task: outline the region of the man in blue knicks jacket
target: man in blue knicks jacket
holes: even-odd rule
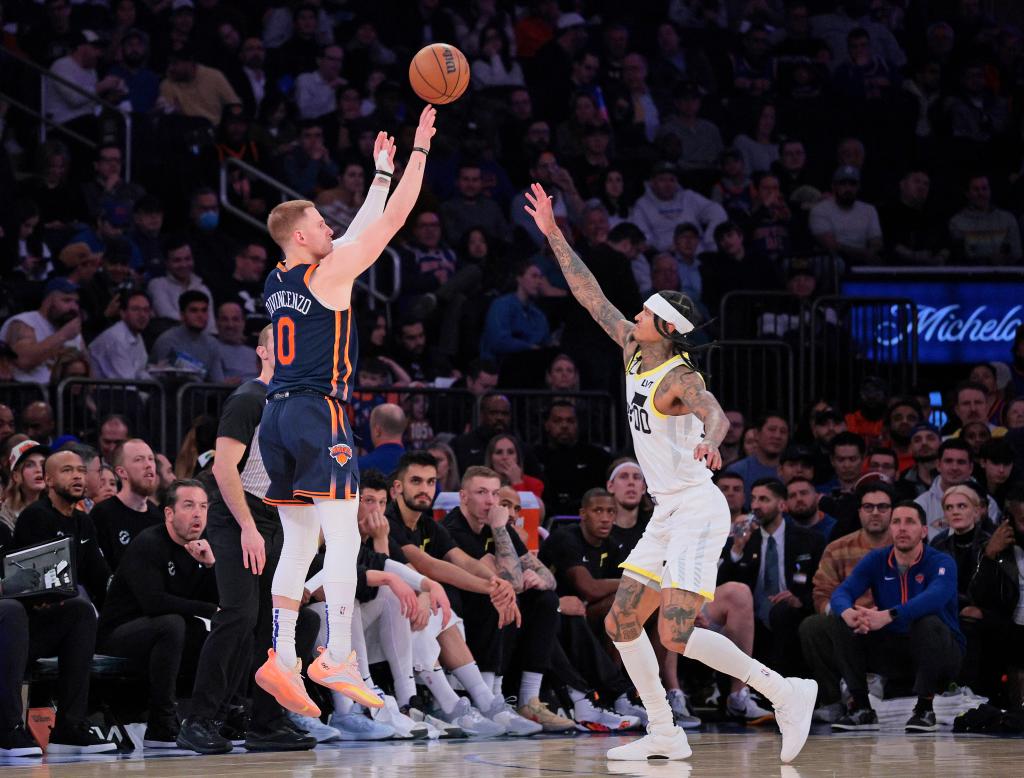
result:
[[[959,672],[966,642],[958,624],[957,568],[952,557],[925,544],[928,530],[925,511],[912,501],[898,503],[893,510],[890,528],[893,544],[873,550],[861,560],[832,596],[834,660],[852,695],[848,713],[831,726],[838,730],[878,729],[878,718],[869,701],[866,673],[873,670],[888,678],[913,677],[918,700],[906,731],[934,731],[937,727],[932,701]],[[872,609],[855,606],[856,599],[870,589],[877,607]]]

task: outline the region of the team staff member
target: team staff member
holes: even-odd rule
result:
[[[155,748],[175,748],[179,727],[175,704],[175,686],[184,657],[194,662],[206,633],[205,625],[197,617],[210,619],[217,610],[215,580],[211,569],[216,561],[208,542],[200,538],[206,528],[208,497],[201,483],[194,480],[177,480],[169,486],[164,505],[164,524],[144,529],[126,550],[112,581],[99,623],[98,649],[106,654],[131,658],[148,667],[150,700],[144,746]]]
[[[250,684],[251,664],[238,658],[252,657],[256,666],[264,660],[271,641],[271,582],[281,550],[282,532],[277,510],[262,501],[269,483],[257,443],[258,429],[266,401],[267,387],[274,371],[274,347],[272,329],[269,325],[260,332],[256,353],[262,366],[260,376],[239,386],[224,403],[218,427],[208,512],[207,537],[217,561],[215,569],[220,609],[213,615],[210,633],[200,654],[189,716],[184,720],[177,742],[180,747],[203,753],[223,753],[231,750],[231,742],[222,736],[213,722],[223,720],[234,695],[253,698],[245,747],[251,750],[305,750],[315,747],[316,739],[293,727],[279,704],[257,684]],[[304,655],[308,655],[319,627],[319,618],[304,608],[298,622],[299,643]]]
[[[89,515],[95,525],[100,547],[112,571],[116,571],[122,557],[133,538],[148,527],[160,525],[164,520],[162,512],[149,499],[157,492],[159,481],[155,456],[151,448],[144,440],[130,439],[119,445],[112,456],[112,464],[121,482],[121,487],[117,494],[96,505]]]

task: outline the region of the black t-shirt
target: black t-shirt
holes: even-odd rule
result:
[[[110,570],[97,541],[96,531],[90,516],[75,509],[70,516],[65,516],[54,508],[48,495],[44,494],[21,513],[9,549],[16,549],[48,542],[65,537],[71,538],[74,545],[74,556],[77,580],[97,606],[102,605],[110,576]]]
[[[588,489],[606,484],[606,476],[610,458],[606,452],[595,446],[583,442],[567,447],[543,447],[537,453],[541,463],[546,487],[544,499],[549,515],[578,515],[582,496]]]
[[[164,523],[164,519],[159,508],[147,501],[147,511],[140,512],[128,507],[115,495],[94,506],[90,516],[95,527],[100,548],[111,570],[116,571],[130,543],[147,528]]]
[[[404,524],[397,506],[392,502],[384,513],[390,524],[390,538],[400,548],[407,545],[413,545],[434,557],[443,560],[446,554],[453,549],[456,545],[446,528],[434,520],[429,511],[421,514],[415,527],[411,530]],[[394,556],[395,561],[405,561]]]
[[[624,552],[623,559],[634,548],[648,525],[652,512],[641,510],[638,515],[636,524],[630,528],[623,528],[616,525],[612,528],[611,538],[621,545]]]
[[[258,527],[269,530],[275,530],[279,524],[277,510],[261,501],[269,487],[269,478],[261,458],[249,459],[254,446],[258,446],[258,429],[266,403],[268,386],[257,378],[241,384],[225,401],[218,424],[217,437],[225,437],[243,443],[246,447],[238,464],[238,469],[249,508]],[[215,502],[223,506],[223,500],[218,491],[210,495],[211,507]]]
[[[547,538],[541,547],[539,557],[542,562],[550,568],[556,579],[560,596],[579,595],[572,585],[567,575],[568,571],[575,567],[584,566],[594,579],[613,579],[622,576],[618,565],[629,552],[623,548],[622,542],[611,535],[596,546],[589,544],[584,537],[580,526],[577,524],[563,527]]]
[[[195,560],[183,547],[172,540],[163,525],[148,528],[140,533],[125,551],[111,584],[99,621],[98,631],[101,636],[121,625],[138,618],[172,614],[210,618],[217,610],[218,598],[214,571]]]
[[[445,516],[442,522],[443,527],[447,530],[455,544],[463,551],[475,559],[480,559],[487,554],[495,554],[495,545],[491,527],[484,525],[479,533],[474,532],[459,508],[455,508]],[[509,533],[517,558],[529,552],[515,531],[510,529]]]

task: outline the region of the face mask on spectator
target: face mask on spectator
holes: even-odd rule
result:
[[[204,211],[199,216],[197,222],[199,229],[206,231],[210,231],[216,229],[219,223],[219,212],[213,211]]]

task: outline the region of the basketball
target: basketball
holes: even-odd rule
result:
[[[467,59],[461,51],[452,45],[444,43],[435,43],[422,48],[413,58],[410,65],[409,74],[410,83],[415,93],[425,101],[437,105],[450,103],[456,100],[465,92],[470,80],[470,69]]]

